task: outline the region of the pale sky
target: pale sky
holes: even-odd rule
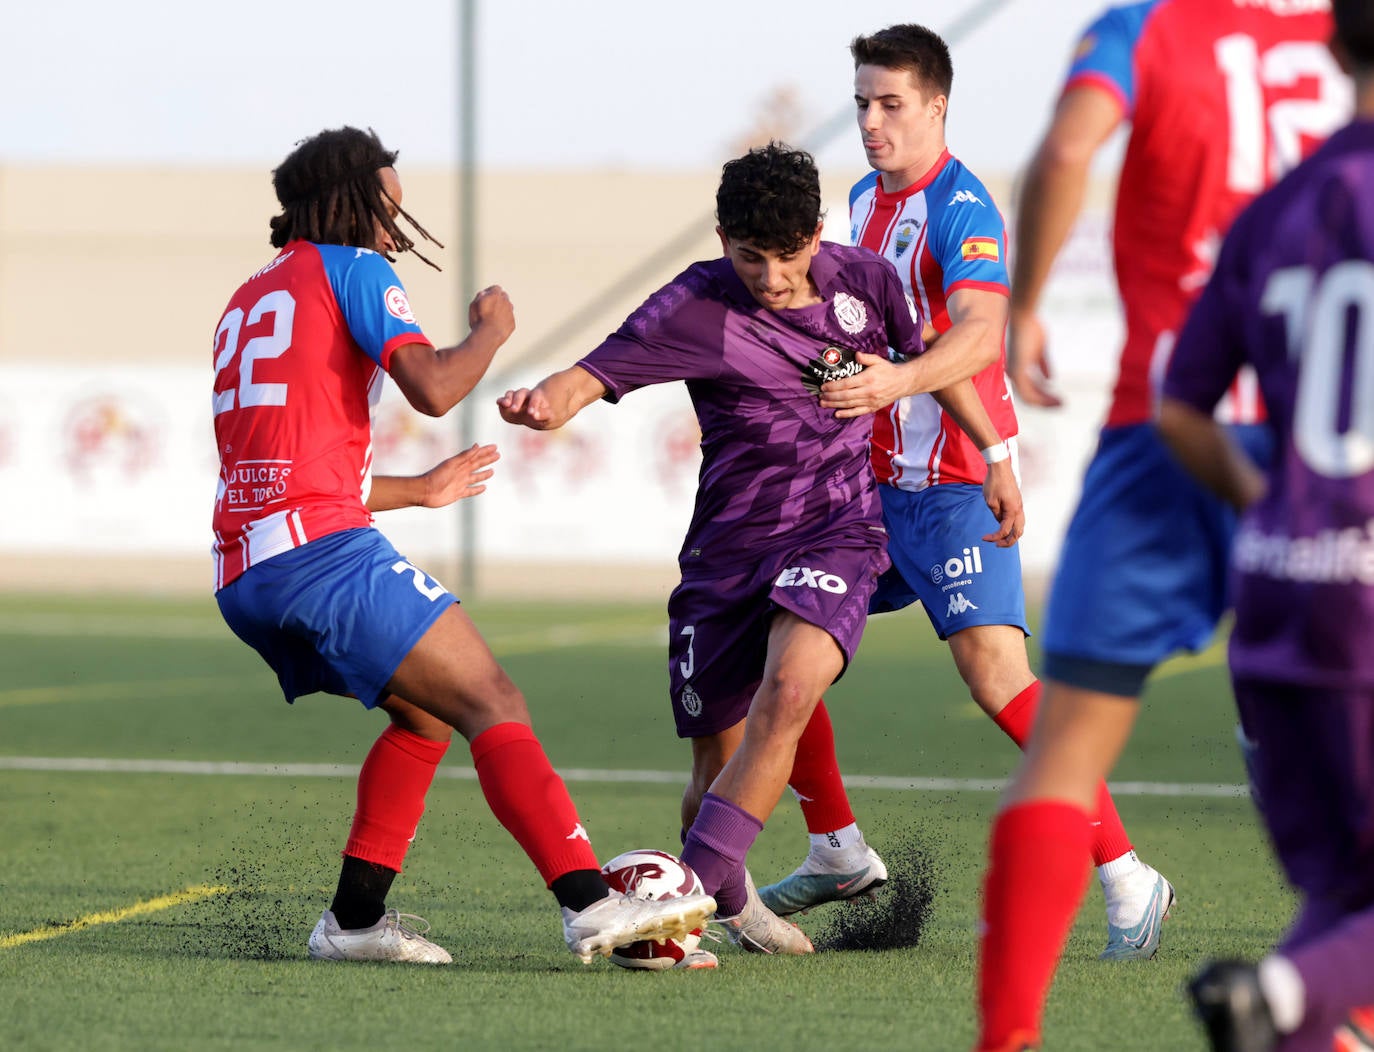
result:
[[[948,129],[950,148],[976,171],[1010,174],[1023,164],[1049,114],[1076,35],[1101,6],[1101,0],[960,0],[923,4],[905,0],[794,0],[778,5],[748,0],[697,0],[683,5],[624,0],[478,0],[478,148],[489,168],[711,169],[730,156],[766,99],[779,88],[791,88],[801,106],[795,143],[814,149],[821,164],[862,162],[852,124],[820,145],[806,136],[853,105],[849,39],[899,20],[922,21],[951,38],[955,72]],[[459,0],[235,0],[231,3],[137,0],[102,5],[91,0],[0,0],[6,43],[0,80],[0,163],[271,164],[283,157],[298,138],[342,123],[374,127],[405,164],[449,163],[457,154]],[[961,19],[982,19],[955,37]]]

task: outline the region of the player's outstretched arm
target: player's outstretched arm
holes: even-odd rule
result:
[[[494,475],[490,467],[500,456],[496,445],[475,445],[441,462],[423,474],[416,476],[374,476],[366,504],[370,511],[377,512],[406,507],[442,508],[466,497],[475,496],[485,491],[485,482]]]
[[[1118,99],[1098,86],[1086,85],[1071,88],[1061,97],[1050,125],[1026,171],[1016,211],[1010,313],[1007,338],[1008,370],[1016,396],[1027,405],[1058,407],[1062,401],[1049,385],[1051,372],[1043,326],[1036,312],[1052,265],[1079,214],[1094,154],[1121,122],[1125,114]]]
[[[525,388],[508,391],[497,399],[497,407],[503,419],[510,423],[521,425],[537,430],[552,430],[561,427],[583,408],[604,396],[608,390],[603,383],[580,366],[573,366],[543,379],[533,390]]]
[[[821,406],[836,410],[836,418],[848,418],[878,412],[902,397],[939,390],[966,380],[998,360],[1007,316],[1007,298],[1000,293],[973,289],[957,289],[947,301],[952,326],[936,339],[927,341],[926,353],[897,364],[879,356],[860,353],[856,358],[866,368],[854,376],[824,384],[821,390]]]
[[[1160,434],[1184,468],[1200,482],[1232,505],[1242,510],[1262,497],[1267,487],[1263,473],[1213,417],[1178,399],[1166,396],[1162,399],[1157,425]]]
[[[491,286],[478,293],[469,306],[470,334],[460,343],[452,347],[436,350],[425,344],[407,344],[396,349],[389,362],[389,372],[408,401],[419,412],[436,417],[444,415],[475,387],[487,370],[497,349],[509,338],[515,327],[514,309],[508,295],[498,286]]]
[[[992,463],[988,467],[983,486],[985,501],[998,523],[998,529],[982,538],[1001,547],[1013,546],[1024,533],[1025,521],[1023,498],[1004,443],[992,422],[971,380],[966,380],[934,393],[933,397]]]

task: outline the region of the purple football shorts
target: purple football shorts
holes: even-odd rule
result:
[[[887,562],[884,531],[876,525],[855,524],[831,532],[813,544],[770,554],[749,568],[718,575],[687,574],[668,600],[670,697],[679,737],[699,737],[721,732],[744,719],[763,676],[771,617],[779,609],[787,610],[830,633],[840,648],[846,668],[857,648],[865,625],[869,599]]]
[[[1233,686],[1245,734],[1257,745],[1251,756],[1251,772],[1260,808],[1281,863],[1291,883],[1308,896],[1340,905],[1348,912],[1374,904],[1374,689],[1332,689],[1238,678]]]

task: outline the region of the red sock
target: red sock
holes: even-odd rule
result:
[[[535,864],[546,884],[574,870],[599,870],[599,864],[564,783],[551,766],[531,727],[510,721],[492,727],[475,737],[470,746],[480,785],[491,810]]]
[[[1018,1046],[1016,1039],[1038,1047],[1041,1016],[1048,988],[1086,885],[1088,851],[1091,832],[1088,815],[1078,808],[1058,801],[1036,800],[1010,807],[994,820],[989,849],[989,868],[985,879],[978,983],[981,1035],[976,1049],[988,1051]]]
[[[1094,864],[1099,866],[1131,851],[1133,846],[1124,828],[1109,790],[1104,782],[1099,785],[1097,796],[1097,813],[1091,852]],[[1029,738],[1042,690],[1040,681],[1036,680],[1012,700],[992,719],[1023,751]]]
[[[855,822],[836,758],[832,724],[823,700],[817,706],[799,740],[789,781],[790,787],[797,793],[809,833],[823,833],[841,829]]]
[[[425,798],[439,763],[447,751],[448,743],[430,740],[392,724],[387,726],[371,749],[360,771],[357,789],[357,806],[344,854],[399,871],[424,810]]]

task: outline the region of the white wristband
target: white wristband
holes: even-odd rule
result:
[[[1009,458],[1010,454],[1007,446],[1005,442],[1000,442],[994,445],[981,450],[981,455],[987,465],[992,465]]]

